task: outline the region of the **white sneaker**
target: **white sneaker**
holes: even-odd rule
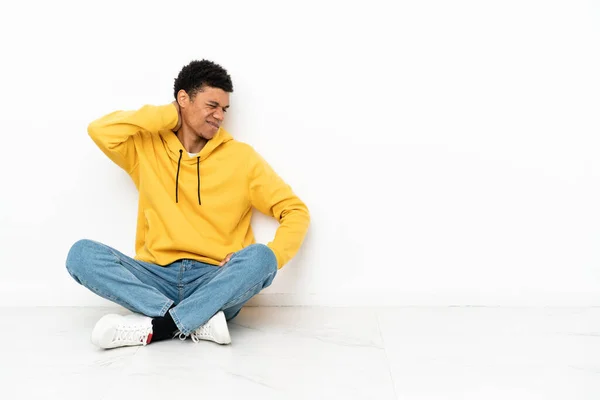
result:
[[[133,314],[124,316],[115,314],[108,314],[101,318],[96,324],[93,330],[91,339],[92,343],[102,348],[107,349],[125,346],[130,346],[145,345],[151,342],[152,334],[152,318],[137,314]]]
[[[230,344],[231,341],[225,316],[223,312],[219,311],[204,324],[195,330],[190,335],[193,341],[197,343],[201,340],[207,340],[215,342],[219,344]]]

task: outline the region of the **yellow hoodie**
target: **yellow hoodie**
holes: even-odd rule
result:
[[[131,176],[139,192],[135,259],[164,266],[184,257],[217,265],[230,253],[236,252],[256,242],[251,227],[252,207],[277,219],[280,223],[274,239],[266,245],[275,253],[279,269],[294,256],[303,242],[309,223],[309,214],[306,206],[251,146],[235,140],[222,127],[197,155],[191,158],[173,131],[178,122],[178,113],[173,103],[162,106],[145,106],[136,111],[118,111],[107,115],[91,123],[88,128],[89,135],[104,153]]]

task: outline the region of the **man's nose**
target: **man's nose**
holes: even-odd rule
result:
[[[224,117],[224,112],[219,109],[217,109],[214,113],[213,115],[215,119],[220,120],[218,121],[223,121]]]

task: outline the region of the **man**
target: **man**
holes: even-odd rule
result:
[[[72,245],[66,261],[66,268],[75,280],[95,293],[134,312],[126,316],[111,314],[100,319],[92,331],[92,342],[102,348],[149,344],[178,336],[183,340],[190,335],[193,341],[208,340],[227,345],[231,341],[226,321],[234,318],[249,299],[271,283],[277,271],[295,255],[302,243],[309,224],[309,214],[306,206],[251,146],[234,140],[221,126],[229,106],[229,93],[234,92],[230,76],[221,66],[206,60],[192,62],[181,70],[174,84],[175,102],[161,106],[145,106],[136,111],[117,111],[92,122],[87,129],[91,138],[105,154],[131,176],[139,192],[135,259],[107,246],[91,240],[81,240]],[[253,207],[277,219],[280,224],[273,241],[266,245],[256,244],[250,223]]]

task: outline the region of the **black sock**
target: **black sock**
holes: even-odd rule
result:
[[[153,318],[152,320],[153,330],[151,342],[153,342],[173,338],[174,334],[178,329],[169,311],[162,317]],[[173,308],[174,306],[170,307]]]

